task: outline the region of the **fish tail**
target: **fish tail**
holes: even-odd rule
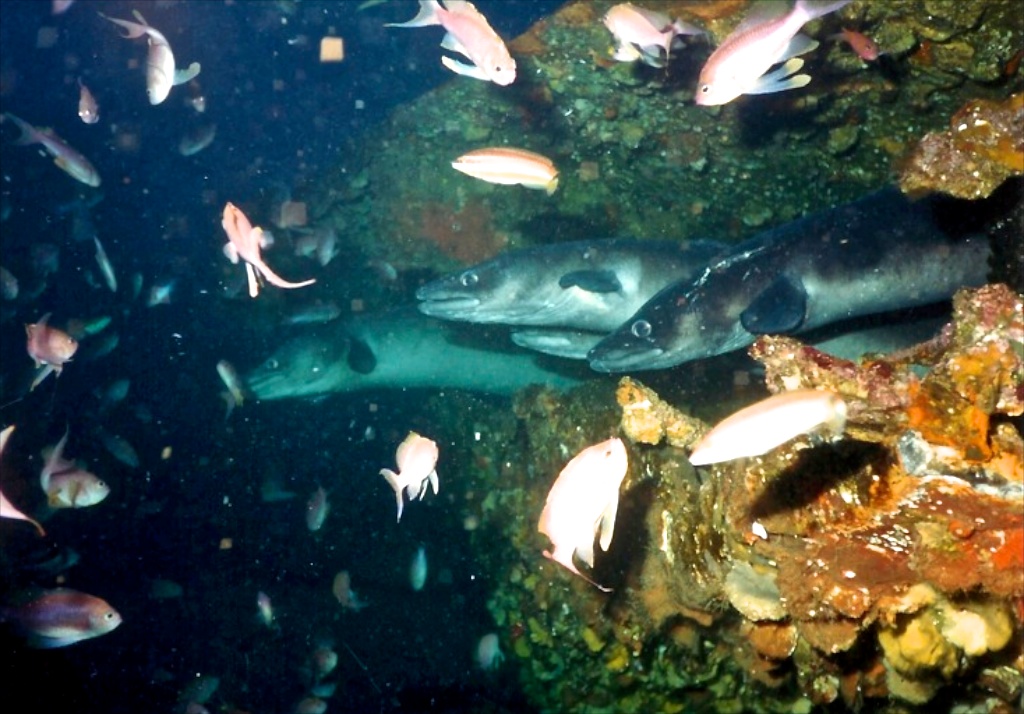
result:
[[[403,508],[403,503],[402,488],[398,480],[398,475],[389,469],[384,468],[380,470],[380,475],[384,476],[388,484],[395,492],[397,504],[397,515],[396,522],[400,520]]]
[[[39,140],[38,131],[28,123],[9,112],[5,112],[1,115],[3,119],[9,119],[14,122],[21,132],[20,136],[15,141],[16,144],[25,145],[38,142]]]
[[[403,23],[388,23],[384,26],[393,27],[400,27],[411,28],[442,24],[440,18],[440,13],[443,9],[436,0],[419,0],[420,8],[418,13],[415,17],[408,21]]]
[[[304,287],[316,283],[315,279],[311,279],[295,283],[287,281],[276,275],[265,263],[261,263],[254,265],[268,282],[277,287],[288,289],[292,289]]]

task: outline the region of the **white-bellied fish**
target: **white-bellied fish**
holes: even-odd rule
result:
[[[493,671],[497,669],[505,658],[501,650],[498,635],[495,633],[488,633],[481,637],[477,645],[475,653],[475,662],[477,667],[483,671]]]
[[[34,389],[52,372],[59,376],[62,371],[63,365],[70,361],[78,349],[78,342],[66,332],[47,324],[51,313],[47,313],[36,323],[26,325],[27,341],[26,347],[29,355],[34,361],[36,367],[40,368],[29,389]]]
[[[797,334],[867,315],[944,302],[961,288],[986,284],[990,247],[986,236],[966,234],[940,224],[943,202],[936,197],[911,202],[896,188],[886,188],[851,203],[837,206],[776,227],[737,245],[731,252],[712,262],[698,277],[668,285],[589,352],[588,358],[593,369],[608,372],[661,369],[743,348],[762,334]]]
[[[577,554],[581,561],[592,567],[594,562],[594,541],[597,536],[601,550],[607,551],[612,541],[618,504],[620,486],[627,472],[628,458],[624,443],[616,437],[583,449],[565,466],[551,487],[538,523],[538,531],[551,539],[552,551],[544,550],[543,555],[561,565],[605,592],[609,590],[583,575],[573,563],[573,556]]]
[[[95,244],[96,250],[95,258],[103,276],[107,286],[112,292],[116,292],[118,287],[117,279],[112,265],[98,237],[93,238]]]
[[[80,94],[78,106],[78,115],[84,124],[94,124],[98,122],[100,117],[98,103],[89,88],[78,78],[77,82],[80,90]]]
[[[847,408],[845,401],[835,392],[824,390],[801,389],[780,393],[742,409],[719,423],[694,446],[689,459],[694,466],[712,464],[744,457],[760,456],[800,435],[824,426],[832,435],[841,435],[845,427]]]
[[[617,45],[613,58],[623,62],[633,62],[639,60],[651,66],[662,67],[667,64],[670,53],[678,37],[682,35],[698,35],[705,34],[703,30],[678,19],[674,21],[662,13],[636,6],[630,3],[621,3],[610,8],[603,18],[603,23],[615,38]]]
[[[0,266],[0,296],[5,300],[15,300],[19,293],[19,283],[14,274],[10,272],[7,268]]]
[[[226,360],[219,360],[216,366],[216,370],[226,388],[226,392],[221,395],[227,405],[227,414],[225,418],[230,415],[234,408],[241,406],[244,403],[247,391],[242,380],[241,380],[232,364]]]
[[[44,464],[40,474],[40,486],[47,496],[49,507],[57,509],[90,507],[103,501],[110,493],[110,487],[96,475],[80,467],[77,463],[64,459],[63,454],[69,434],[66,430],[64,435],[55,447],[43,451]]]
[[[409,499],[422,499],[430,485],[436,495],[440,489],[436,466],[439,454],[436,442],[411,431],[404,441],[398,447],[396,453],[396,461],[399,473],[383,467],[379,472],[395,492],[397,503],[397,516],[396,521],[400,521],[403,509],[403,489],[407,494]]]
[[[147,296],[146,303],[147,307],[154,307],[158,305],[166,305],[171,304],[177,281],[175,278],[164,278],[154,282],[150,287]]]
[[[132,10],[137,22],[109,17],[100,12],[99,15],[124,29],[123,38],[132,39],[147,36],[149,46],[146,63],[147,94],[151,105],[158,105],[166,99],[172,87],[189,81],[198,75],[201,68],[198,62],[194,62],[186,69],[176,69],[175,59],[169,43],[163,34],[148,24],[138,10]]]
[[[245,262],[250,296],[255,298],[258,293],[256,271],[271,284],[281,288],[291,289],[304,287],[316,283],[315,279],[294,283],[286,281],[275,274],[261,258],[260,250],[269,244],[261,228],[252,226],[246,215],[229,201],[223,210],[222,226],[230,241],[224,246],[224,253],[233,264],[237,264],[240,259]]]
[[[413,591],[420,591],[424,588],[428,574],[428,564],[425,550],[425,546],[420,545],[410,565],[409,574],[410,585]]]
[[[88,159],[70,146],[51,131],[34,127],[9,112],[4,112],[1,116],[14,122],[21,132],[20,138],[15,142],[20,145],[26,145],[38,143],[54,158],[54,163],[62,170],[74,179],[91,187],[99,187],[101,179],[97,171]]]
[[[0,490],[0,518],[25,521],[34,525],[40,536],[45,536],[45,531],[39,522],[24,513],[15,507],[11,501]],[[0,433],[0,459],[2,459],[3,454],[9,439],[15,428],[15,425],[10,425]]]
[[[260,590],[257,594],[257,619],[265,626],[272,629],[277,627],[276,619],[271,599],[266,593]]]
[[[326,491],[319,485],[317,490],[313,493],[307,502],[306,507],[305,520],[308,530],[312,532],[318,532],[322,527],[330,510],[330,503]]]
[[[420,312],[442,319],[544,328],[536,330],[516,330],[512,340],[521,346],[563,357],[582,359],[600,339],[617,328],[662,289],[675,282],[694,277],[715,257],[727,252],[726,246],[717,242],[697,240],[683,243],[622,239],[608,239],[543,245],[512,251],[425,284],[417,290]]]
[[[402,23],[390,23],[386,26],[412,28],[440,24],[447,32],[441,44],[442,48],[458,53],[469,59],[472,64],[461,63],[446,56],[441,58],[444,66],[457,74],[491,82],[503,86],[511,84],[516,78],[516,65],[504,42],[491,27],[484,16],[471,3],[464,0],[446,0],[443,8],[437,0],[420,0],[420,10],[412,20]]]
[[[121,615],[104,600],[88,594],[65,588],[49,590],[45,590],[23,603],[13,607],[0,607],[0,621],[12,622],[24,635],[29,645],[38,648],[53,648],[65,646],[109,633],[122,623]]]
[[[558,172],[552,161],[543,155],[523,149],[510,147],[490,147],[472,151],[462,155],[452,162],[452,168],[473,177],[491,183],[502,185],[520,185],[532,189],[543,190],[549,195],[554,193],[558,185]]]
[[[708,106],[725,104],[744,94],[767,94],[806,86],[812,78],[805,74],[794,74],[802,68],[804,62],[798,56],[816,48],[819,43],[798,32],[807,22],[840,9],[852,0],[797,0],[790,11],[779,14],[779,6],[767,3],[756,3],[748,16],[714,51],[701,70],[695,100],[698,105]],[[780,65],[777,69],[769,71],[773,65]]]

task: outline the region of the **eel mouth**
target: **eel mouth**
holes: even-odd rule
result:
[[[603,345],[599,344],[588,353],[587,358],[591,368],[596,371],[610,373],[651,370],[661,369],[674,366],[675,362],[670,357],[665,350],[657,346],[627,345]]]

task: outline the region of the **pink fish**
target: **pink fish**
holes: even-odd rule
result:
[[[81,154],[67,144],[51,131],[38,129],[10,113],[5,111],[1,117],[12,120],[22,133],[16,143],[22,145],[38,143],[54,158],[54,163],[62,170],[73,178],[91,187],[98,187],[101,182],[100,176],[92,164]]]
[[[767,94],[806,86],[810,81],[810,76],[805,74],[794,75],[804,64],[798,56],[814,49],[819,43],[798,32],[807,22],[837,10],[848,4],[851,0],[797,0],[791,11],[782,15],[774,14],[774,4],[757,4],[748,16],[722,43],[711,55],[701,71],[695,100],[698,105],[723,105],[744,94]],[[769,71],[771,67],[781,63],[777,69]]]
[[[613,56],[617,61],[630,62],[640,60],[651,66],[660,67],[666,64],[672,47],[678,36],[704,34],[702,30],[681,20],[672,21],[667,15],[626,3],[611,7],[603,19],[603,23],[615,38],[618,44]]]
[[[41,537],[45,535],[45,531],[39,522],[20,511],[8,500],[4,494],[0,490],[0,518],[5,518],[15,520],[22,520],[30,523],[35,526]],[[11,434],[15,429],[15,425],[10,425],[0,433],[0,457],[2,457],[3,452]]]
[[[250,297],[256,297],[258,293],[258,286],[256,278],[256,270],[271,284],[281,288],[293,289],[307,286],[315,283],[315,279],[294,283],[286,281],[275,274],[262,260],[260,250],[268,244],[261,228],[252,226],[249,220],[240,209],[228,202],[224,208],[222,226],[230,240],[224,247],[224,254],[236,265],[241,257],[246,265]]]
[[[802,389],[777,394],[740,410],[719,423],[694,446],[690,459],[692,465],[705,465],[745,457],[762,455],[795,437],[823,425],[834,433],[841,434],[845,426],[847,407],[843,399],[836,393],[824,390]]]
[[[594,554],[594,538],[599,535],[599,545],[606,552],[611,544],[617,510],[619,488],[628,468],[627,453],[623,442],[616,437],[584,449],[567,464],[556,479],[549,493],[538,524],[538,531],[549,538],[553,546],[552,552],[546,550],[542,553],[605,592],[610,590],[585,577],[572,562],[574,553],[589,566],[593,568]]]
[[[870,62],[877,60],[881,53],[877,44],[869,37],[862,33],[845,28],[838,34],[833,36],[832,39],[839,39],[845,41],[850,47],[862,60]]]
[[[36,597],[18,606],[0,609],[0,621],[10,621],[24,633],[30,646],[41,648],[61,647],[109,633],[122,623],[121,615],[104,600],[88,594],[65,588],[44,590]]]
[[[80,95],[78,107],[78,114],[81,120],[87,124],[96,124],[99,120],[99,106],[94,96],[79,77],[78,84],[80,91]]]
[[[36,323],[26,325],[27,341],[27,352],[34,361],[37,368],[42,367],[33,381],[30,389],[34,389],[40,383],[53,371],[59,376],[65,363],[71,360],[78,348],[78,343],[75,339],[65,332],[47,324],[51,313],[47,313]]]
[[[414,432],[410,432],[406,439],[399,446],[396,453],[396,460],[399,470],[398,474],[384,467],[380,472],[395,492],[397,503],[397,521],[400,521],[403,509],[402,491],[405,490],[410,500],[415,498],[421,500],[430,485],[436,495],[439,490],[439,482],[436,468],[439,452],[435,442]]]
[[[455,73],[505,86],[512,83],[516,76],[516,65],[503,41],[491,27],[484,16],[471,3],[464,0],[446,0],[443,7],[435,0],[420,0],[420,11],[412,20],[402,23],[390,23],[386,26],[411,28],[440,24],[447,32],[441,44],[442,48],[461,54],[473,63],[468,65],[442,56],[442,64]]]

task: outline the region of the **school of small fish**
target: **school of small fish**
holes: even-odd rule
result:
[[[818,45],[799,31],[810,21],[838,10],[852,0],[797,0],[786,12],[773,6],[756,9],[714,50],[700,71],[694,102],[703,106],[722,105],[743,96],[797,89],[811,82],[800,57]],[[605,592],[609,590],[578,569],[575,558],[593,570],[595,539],[603,552],[612,546],[620,489],[630,467],[625,443],[614,437],[581,449],[553,480],[536,529],[551,542],[542,555]],[[822,429],[841,435],[847,410],[841,396],[830,392],[805,390],[780,394],[738,412],[711,430],[689,455],[694,466],[762,455],[796,437]],[[504,41],[472,3],[461,0],[419,0],[416,17],[387,27],[416,28],[438,25],[445,31],[440,47],[462,59],[443,54],[441,64],[455,74],[506,87],[517,80],[517,65]],[[113,632],[122,622],[120,613],[101,598],[64,587],[27,593],[20,601],[0,606],[0,622],[10,623],[32,647],[64,647]],[[25,522],[46,538],[43,523],[56,512],[92,508],[112,497],[111,487],[84,465],[64,457],[72,430],[67,427],[57,443],[43,451],[38,483],[47,504],[41,513],[25,512],[0,491],[0,518]],[[630,3],[613,6],[601,20],[614,39],[613,59],[665,68],[686,39],[707,34],[701,28]],[[96,334],[79,370],[118,347],[118,333],[104,330],[110,321],[64,321],[54,325],[48,312],[26,327],[26,351],[38,370],[28,390],[36,389],[52,372],[56,379],[79,352],[79,340]],[[552,159],[522,147],[487,146],[466,151],[452,161],[452,168],[480,181],[555,193],[560,174]],[[244,263],[249,296],[256,298],[262,282],[288,290],[315,284],[315,277],[294,282],[283,279],[265,262],[261,252],[272,245],[272,234],[256,225],[232,202],[223,205],[224,254],[233,264]],[[145,85],[149,104],[161,105],[175,87],[194,81],[201,71],[198,62],[179,69],[168,38],[134,9],[131,20],[100,15],[130,40],[146,38]],[[379,472],[394,494],[400,523],[406,501],[422,501],[429,490],[439,493],[439,447],[435,441],[411,430],[395,451],[396,471],[383,466]],[[39,144],[61,170],[84,186],[99,188],[102,178],[93,164],[51,130],[38,128],[7,111],[0,118],[19,128],[18,145]],[[65,209],[75,220],[74,239],[93,242],[99,275],[108,289],[142,293],[141,276],[119,285],[116,269],[88,216],[101,194],[90,204],[79,202]],[[332,641],[314,645],[307,664],[309,689],[294,711],[323,712],[335,684],[326,680],[339,662]],[[305,226],[304,206],[272,224],[301,234],[294,250],[324,267],[340,252],[333,229]],[[251,395],[228,360],[215,363],[229,417]],[[331,492],[319,485],[305,503],[305,525],[319,535],[331,513]],[[349,570],[336,573],[330,591],[342,612],[357,613],[368,605],[354,591]],[[92,433],[119,462],[134,469],[143,461],[128,441],[99,427]],[[115,105],[106,103],[103,115],[93,90],[78,76],[78,116],[87,126],[99,123]],[[181,138],[177,152],[186,158],[199,153],[217,137],[217,125],[206,122]],[[342,314],[336,302],[323,302],[293,312],[283,324],[324,323]],[[493,670],[503,661],[497,634],[481,637],[472,658],[480,670]],[[428,583],[427,547],[417,546],[408,567],[410,590],[420,592]],[[256,621],[273,631],[283,626],[267,590],[255,591]],[[863,34],[846,28],[837,36],[867,62],[879,57],[879,48]],[[210,677],[181,696],[188,711],[200,712],[219,683]],[[102,412],[120,405],[129,390],[127,379],[94,390]],[[149,307],[170,303],[178,280],[169,276],[153,282],[144,298]],[[19,294],[18,278],[0,266],[2,298],[13,301]],[[264,487],[264,502],[285,501],[296,495],[271,482]],[[162,580],[153,597],[181,597],[181,586]],[[56,272],[56,256],[39,247],[39,263]],[[12,424],[0,433],[1,458],[15,428]],[[73,2],[53,0],[52,14],[67,13]],[[200,113],[207,100],[195,91],[187,100]]]

